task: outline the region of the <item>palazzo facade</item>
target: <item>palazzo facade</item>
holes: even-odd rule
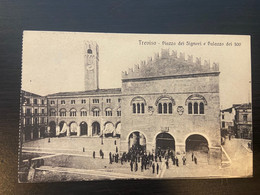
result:
[[[219,93],[219,65],[216,63],[211,64],[206,61],[202,64],[200,58],[193,59],[193,56],[188,56],[186,60],[184,53],[177,54],[175,51],[163,50],[159,53],[138,65],[122,73],[122,88],[112,89],[99,89],[98,75],[99,73],[99,50],[98,45],[94,42],[85,42],[85,91],[50,94],[46,98],[48,102],[48,125],[47,130],[50,136],[85,136],[89,137],[110,136],[116,136],[120,137],[120,152],[126,152],[134,145],[140,146],[148,152],[155,152],[159,149],[164,150],[172,149],[177,154],[183,154],[190,151],[199,150],[208,153],[208,163],[221,163],[221,152],[220,119],[219,112],[220,108]]]

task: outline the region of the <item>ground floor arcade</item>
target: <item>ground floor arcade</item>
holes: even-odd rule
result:
[[[173,135],[172,133],[166,132],[159,132],[154,135],[153,139],[149,140],[147,136],[143,132],[137,131],[133,131],[128,135],[126,140],[121,139],[121,152],[125,152],[129,151],[129,149],[133,147],[137,148],[139,147],[147,153],[152,153],[157,154],[159,150],[163,152],[171,150],[176,156],[180,155],[181,156],[194,153],[204,157],[206,161],[210,164],[221,164],[221,147],[214,147],[207,136],[196,132],[188,134],[183,137],[182,141],[179,141],[178,137]]]

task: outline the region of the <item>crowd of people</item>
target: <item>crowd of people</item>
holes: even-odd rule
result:
[[[110,164],[117,163],[120,161],[121,165],[126,164],[124,163],[129,163],[131,172],[136,172],[139,170],[142,172],[149,169],[152,170],[153,175],[154,173],[159,174],[159,170],[162,169],[163,162],[168,170],[170,161],[171,161],[172,165],[179,167],[180,162],[178,157],[173,150],[167,149],[168,150],[163,150],[159,147],[155,153],[150,153],[149,151],[148,155],[145,151],[145,147],[144,147],[140,145],[133,145],[129,150],[128,152],[124,152],[120,157],[119,155],[117,146],[115,153],[110,152],[109,155],[109,162]],[[191,156],[191,160],[196,164],[197,164],[197,158],[193,152],[192,152]],[[187,160],[185,155],[184,154],[180,160],[182,161],[182,165],[185,166]],[[100,157],[104,159],[104,154],[102,150],[100,150]],[[93,152],[93,158],[95,158],[95,152]]]

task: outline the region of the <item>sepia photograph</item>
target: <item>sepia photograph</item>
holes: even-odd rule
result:
[[[74,181],[144,179],[246,178],[253,177],[253,143],[251,81],[251,46],[250,35],[209,35],[157,34],[94,33],[82,32],[34,31],[23,31],[22,72],[22,83],[20,99],[20,111],[18,169],[18,182],[23,183],[60,182]]]

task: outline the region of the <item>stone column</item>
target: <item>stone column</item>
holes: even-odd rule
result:
[[[40,130],[40,126],[38,129],[38,138],[41,138]]]
[[[150,152],[151,153],[155,153],[155,144],[154,146],[152,142],[147,142],[146,145],[146,152],[149,153]]]
[[[60,133],[60,129],[59,125],[56,125],[56,135],[57,137]]]
[[[30,132],[31,133],[30,140],[34,139],[33,138],[33,127],[31,127]]]
[[[90,121],[88,124],[88,136],[92,137],[92,123]]]
[[[70,128],[71,127],[67,126],[67,135],[69,138],[70,134]]]
[[[77,136],[80,136],[81,135],[80,126],[79,124],[77,127]]]
[[[185,149],[185,145],[181,143],[175,143],[175,153],[178,154],[182,155],[186,153]]]

